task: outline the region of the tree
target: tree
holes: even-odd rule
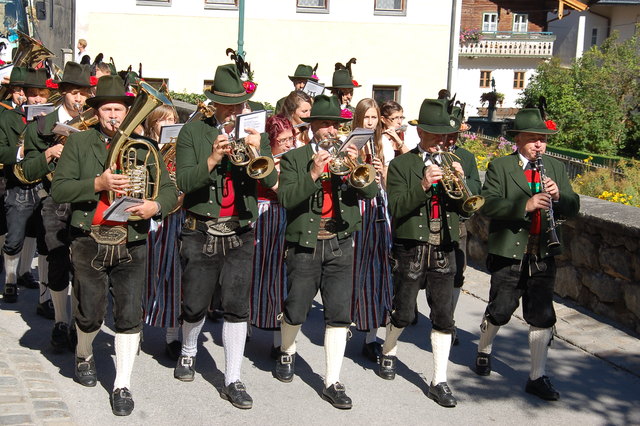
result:
[[[556,121],[561,132],[554,138],[554,144],[600,154],[638,156],[638,148],[640,144],[640,120],[638,106],[640,102],[640,38],[636,35],[625,41],[619,43],[616,31],[600,47],[594,46],[568,68],[564,68],[556,58],[539,66],[536,75],[530,79],[529,84],[518,101],[520,105],[535,104],[541,95],[546,97],[548,117]]]

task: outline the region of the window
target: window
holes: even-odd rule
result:
[[[372,97],[379,105],[386,101],[391,100],[395,101],[400,103],[400,86],[381,86],[373,85]]]
[[[523,71],[515,71],[514,74],[513,88],[516,89],[522,89],[524,88],[525,78],[525,72]]]
[[[489,88],[491,85],[491,71],[480,71],[480,88]]]
[[[598,30],[597,28],[593,28],[592,30],[591,37],[591,46],[593,46],[597,45]]]
[[[169,83],[169,79],[165,78],[156,78],[144,77],[144,82],[145,82],[150,85],[157,90],[160,90],[163,84],[166,84],[167,88],[168,88]]]
[[[329,0],[296,0],[296,11],[304,13],[329,13]]]
[[[139,6],[171,6],[171,0],[136,0],[136,5]]]
[[[482,33],[483,32],[496,32],[497,30],[498,19],[498,15],[499,14],[491,12],[493,13],[483,13]]]
[[[406,16],[406,0],[374,0],[374,15],[387,15]]]
[[[223,9],[238,10],[238,5],[237,0],[205,0],[205,9]]]
[[[515,32],[520,33],[524,33],[528,32],[528,15],[526,14],[520,14],[516,13],[512,16],[514,16],[513,25],[512,31]]]

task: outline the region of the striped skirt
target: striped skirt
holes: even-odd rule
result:
[[[181,271],[179,249],[179,238],[185,218],[184,210],[180,210],[166,217],[156,231],[149,231],[147,246],[147,286],[144,301],[144,320],[146,324],[158,327],[178,327],[181,302]]]
[[[378,217],[377,202],[376,198],[369,200],[360,200],[360,205],[362,217],[362,229],[353,234],[355,244],[354,251],[353,294],[351,308],[352,320],[358,330],[364,331],[383,326],[387,321],[387,314],[391,311],[393,292],[390,257],[392,242],[389,216],[386,207],[386,193],[381,198],[385,206],[383,221],[377,221]]]
[[[257,327],[267,329],[274,329],[279,327],[277,316],[282,312],[284,303],[287,293],[287,277],[284,259],[286,220],[286,210],[277,202],[260,200],[258,206],[259,215],[255,228],[255,244],[253,270],[253,277],[251,293],[251,323]]]

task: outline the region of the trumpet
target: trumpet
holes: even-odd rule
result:
[[[254,147],[244,142],[244,138],[236,139],[234,136],[228,135],[229,144],[231,149],[228,155],[231,163],[237,166],[246,166],[246,171],[249,176],[254,179],[261,179],[267,176],[273,171],[275,164],[272,158],[265,156],[260,156]],[[217,128],[222,134],[224,127],[234,125],[235,121],[231,120],[220,124]]]
[[[331,156],[328,167],[330,172],[335,175],[342,176],[349,175],[349,183],[356,188],[362,188],[370,184],[375,181],[376,171],[374,167],[370,164],[363,163],[359,158],[355,161],[350,158],[345,150],[340,151],[341,141],[337,138],[333,137],[329,137],[318,142],[318,148],[327,151]]]
[[[439,150],[430,154],[431,161],[442,169],[442,178],[440,181],[448,197],[454,200],[460,200],[462,209],[466,213],[471,214],[476,212],[483,206],[485,201],[483,196],[477,195],[473,195],[469,189],[464,179],[453,166],[454,162],[462,163],[460,158],[450,151],[443,151],[439,146]]]
[[[548,231],[550,235],[549,236],[548,248],[554,248],[559,246],[560,244],[556,229],[558,224],[555,220],[553,208],[553,203],[551,203],[549,209],[546,211],[549,225]],[[541,192],[546,192],[545,189],[544,180],[547,178],[541,152],[537,152],[536,155],[535,165],[540,174],[540,178]]]

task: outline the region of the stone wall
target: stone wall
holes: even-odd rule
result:
[[[557,295],[569,298],[598,314],[608,317],[640,333],[640,210],[635,207],[627,206],[581,195],[581,212],[578,217],[565,222],[560,226],[565,250],[563,254],[557,258],[557,275],[555,289]],[[476,214],[468,223],[469,238],[468,249],[470,258],[483,265],[487,252],[488,218]]]

